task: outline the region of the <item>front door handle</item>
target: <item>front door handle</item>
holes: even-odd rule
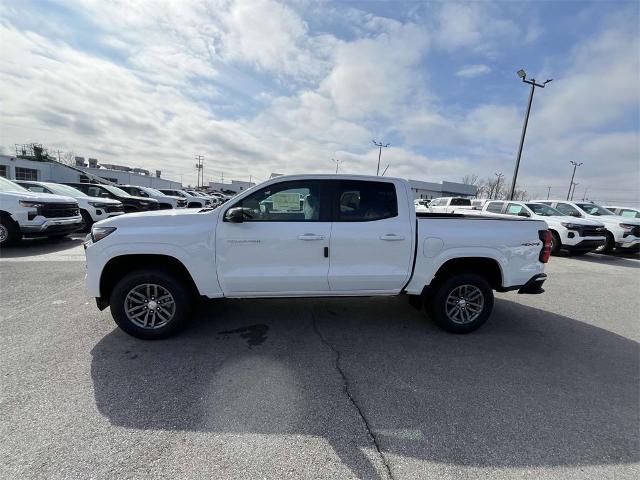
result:
[[[324,240],[326,236],[308,233],[307,234],[303,234],[298,236],[298,239],[307,241],[318,240]]]
[[[405,237],[400,235],[392,234],[386,234],[379,237],[381,240],[388,241],[400,241],[405,239]]]

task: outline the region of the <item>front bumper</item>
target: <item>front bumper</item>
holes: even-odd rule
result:
[[[539,294],[544,293],[544,289],[542,287],[547,278],[547,274],[542,273],[534,275],[525,285],[523,285],[518,291],[519,294]]]
[[[600,239],[589,239],[583,240],[573,245],[563,245],[563,248],[565,248],[569,251],[592,251],[602,246],[606,243],[606,239],[603,237]]]
[[[24,236],[43,236],[70,233],[79,229],[83,226],[82,216],[80,216],[66,218],[52,219],[47,220],[40,224],[24,225],[20,225],[20,228]]]
[[[622,241],[618,242],[616,242],[616,247],[626,249],[631,249],[640,248],[640,238],[633,236],[622,237]]]

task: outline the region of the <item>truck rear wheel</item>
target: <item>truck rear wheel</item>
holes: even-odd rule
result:
[[[594,251],[597,253],[606,254],[610,253],[614,250],[615,244],[615,240],[612,234],[608,231],[606,233],[606,239],[605,244],[599,247]]]
[[[120,328],[132,336],[143,339],[156,339],[165,338],[175,333],[185,325],[189,317],[191,304],[191,294],[189,289],[181,279],[170,273],[162,270],[145,269],[132,272],[123,277],[115,286],[110,297],[110,310],[115,321]]]
[[[482,276],[472,273],[459,273],[451,276],[438,283],[426,302],[428,314],[440,328],[452,333],[467,333],[475,330],[485,323],[492,311],[494,302],[493,290],[489,284]]]
[[[13,244],[21,239],[22,235],[20,229],[12,219],[2,215],[0,218],[0,246],[5,247]]]

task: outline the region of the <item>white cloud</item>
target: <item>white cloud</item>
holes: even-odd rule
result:
[[[471,65],[466,65],[461,68],[456,72],[456,76],[467,78],[471,78],[487,74],[491,72],[491,68],[489,66],[482,64],[475,64]]]
[[[332,71],[321,85],[321,91],[328,93],[336,104],[338,114],[348,118],[360,118],[370,116],[388,116],[398,111],[410,97],[420,94],[421,79],[417,66],[425,52],[428,45],[428,38],[425,31],[414,24],[395,25],[388,31],[373,38],[365,38],[350,42],[343,42],[337,47]]]
[[[501,40],[517,38],[520,34],[520,28],[511,20],[503,18],[498,9],[487,3],[476,2],[468,3],[445,2],[437,12],[436,19],[435,39],[438,46],[448,51],[464,48],[486,53],[493,53]]]

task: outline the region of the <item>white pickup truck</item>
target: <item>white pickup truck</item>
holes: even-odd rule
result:
[[[17,242],[24,237],[63,237],[82,228],[83,222],[78,203],[75,199],[71,197],[44,193],[34,193],[7,179],[0,177],[0,247],[5,247]]]
[[[606,240],[606,229],[602,223],[591,220],[568,216],[544,204],[531,202],[494,200],[490,200],[483,205],[482,209],[464,213],[475,213],[483,215],[500,217],[505,216],[514,216],[541,220],[546,223],[552,235],[552,243],[551,250],[552,254],[558,254],[561,250],[565,250],[574,255],[584,254],[595,250],[603,246]]]
[[[546,275],[542,272],[550,254],[551,236],[544,221],[499,219],[451,214],[416,214],[409,182],[401,179],[345,175],[302,175],[277,177],[245,191],[219,208],[168,210],[130,214],[96,223],[85,244],[87,267],[86,286],[101,310],[109,305],[115,322],[130,335],[147,339],[166,337],[184,325],[196,297],[222,298],[356,296],[379,296],[409,294],[413,304],[423,301],[430,316],[445,330],[458,333],[470,332],[486,322],[493,308],[493,290],[541,294]]]
[[[455,210],[468,209],[472,209],[472,200],[464,197],[439,197],[430,201],[428,208],[429,212],[436,213],[451,213]]]

